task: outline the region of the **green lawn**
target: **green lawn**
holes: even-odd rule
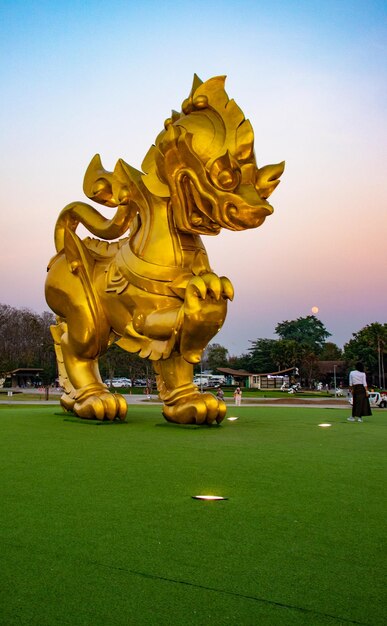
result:
[[[0,558],[1,562],[0,623],[7,625],[196,625],[269,626],[362,624],[372,626],[386,624],[383,571],[386,509],[385,498],[387,414],[378,410],[363,424],[346,422],[347,411],[340,409],[245,407],[228,409],[240,420],[212,427],[184,427],[169,424],[162,419],[159,406],[131,405],[127,424],[86,422],[62,413],[56,406],[0,406]],[[192,494],[211,493],[228,497],[226,501],[208,503],[194,500]],[[319,428],[320,422],[331,422],[331,428]]]

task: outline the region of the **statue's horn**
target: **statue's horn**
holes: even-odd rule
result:
[[[262,167],[257,170],[256,179],[256,185],[262,198],[267,199],[271,194],[280,182],[279,178],[282,174],[284,170],[285,166],[285,161],[277,164],[269,165]]]

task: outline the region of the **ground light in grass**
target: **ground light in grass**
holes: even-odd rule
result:
[[[214,501],[225,500],[229,499],[227,497],[212,495],[196,495],[191,497],[194,499],[206,501]]]
[[[321,423],[317,425],[322,428],[327,428],[331,426],[333,424],[329,423]]]
[[[228,417],[227,420],[230,421],[235,421],[239,419],[238,417],[232,416],[233,417]]]

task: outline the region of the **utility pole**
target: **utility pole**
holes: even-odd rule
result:
[[[385,381],[384,360],[384,342],[378,336],[378,359],[380,375],[379,376],[379,385],[381,389],[385,389]]]

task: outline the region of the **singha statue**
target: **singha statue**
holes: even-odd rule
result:
[[[60,212],[55,229],[56,254],[49,263],[46,284],[46,301],[57,316],[57,325],[51,328],[57,356],[60,383],[64,389],[61,405],[81,418],[104,420],[124,419],[127,411],[126,400],[120,395],[111,393],[99,374],[98,359],[114,343],[129,352],[151,360],[155,371],[158,390],[166,420],[182,424],[222,422],[227,406],[211,393],[200,393],[193,381],[193,365],[198,363],[207,344],[223,325],[227,310],[227,301],[233,299],[233,287],[229,279],[217,275],[211,268],[201,235],[216,235],[224,228],[235,231],[259,227],[274,210],[266,200],[277,185],[285,163],[257,168],[253,147],[254,136],[251,125],[235,102],[229,99],[224,89],[225,77],[215,77],[203,82],[195,75],[190,95],[183,103],[181,112],[174,111],[145,157],[140,172],[120,159],[112,172],[105,171],[98,154],[92,160],[84,177],[84,193],[88,198],[107,207],[118,207],[110,220],[88,204],[79,201],[68,205]],[[81,238],[75,233],[80,223],[95,237]]]

